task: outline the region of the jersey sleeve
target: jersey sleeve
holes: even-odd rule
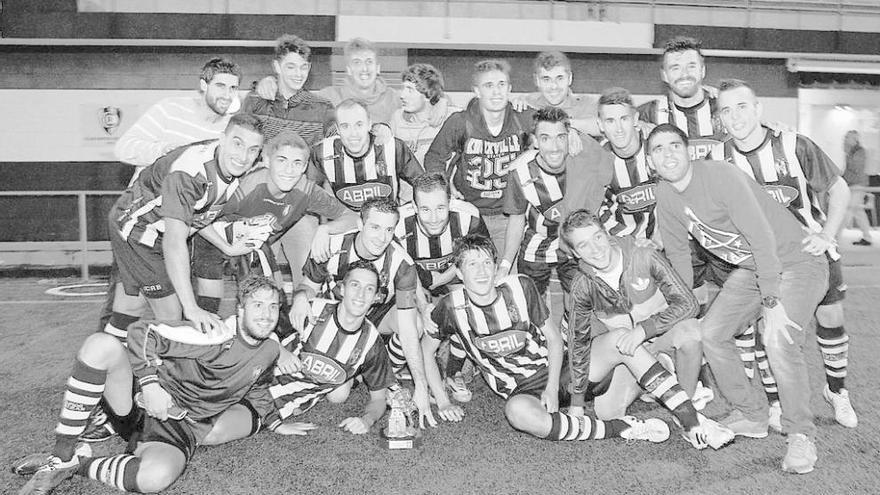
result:
[[[419,281],[418,274],[415,265],[407,259],[401,262],[395,275],[395,298],[397,309],[411,309],[416,307],[416,299],[415,295]]]
[[[337,198],[325,190],[315,184],[311,184],[308,197],[307,212],[328,218],[332,220],[340,217],[348,210]]]
[[[159,216],[181,220],[190,227],[192,223],[195,206],[204,193],[207,185],[200,177],[193,177],[181,171],[175,171],[168,174],[161,186],[162,196],[162,203],[158,210]]]
[[[426,153],[425,157],[424,170],[431,172],[444,172],[448,177],[451,172],[450,163],[454,162],[454,157],[462,152],[462,142],[465,136],[466,129],[464,112],[460,112],[452,115],[446,120]]]
[[[396,157],[398,168],[398,172],[401,178],[410,184],[419,176],[425,173],[423,166],[402,140],[394,138]]]
[[[316,284],[321,285],[326,281],[329,275],[326,262],[324,263],[318,263],[310,256],[303,267],[303,276]]]
[[[811,189],[819,194],[827,192],[841,174],[839,169],[822,149],[806,136],[798,135],[796,145],[796,155],[804,172],[807,181]]]
[[[323,144],[320,142],[311,148],[309,163],[306,173],[307,178],[310,179],[319,185],[323,185],[327,178],[323,169],[323,158],[322,154],[323,150]]]
[[[480,235],[484,237],[491,238],[488,229],[482,216],[474,216],[472,218],[470,227],[467,234],[475,234]]]
[[[114,148],[114,154],[119,161],[137,166],[147,166],[153,163],[171,147],[164,137],[164,123],[168,117],[167,112],[161,102],[149,108],[117,141]]]
[[[666,308],[640,323],[645,331],[646,339],[665,333],[678,323],[686,319],[695,317],[699,310],[699,305],[692,291],[675,271],[667,260],[664,255],[651,248],[636,248],[635,256],[649,256],[650,270],[651,276],[668,304]]]
[[[517,168],[510,171],[506,186],[503,195],[503,213],[510,215],[523,215],[527,212],[528,202],[523,193],[520,180],[519,169]]]
[[[129,326],[127,336],[129,361],[134,375],[142,386],[158,381],[158,369],[164,358],[210,359],[223,352],[223,343],[232,338],[233,332],[215,336],[204,334],[189,326],[189,322],[179,322],[179,324],[166,324],[154,321],[141,320]]]
[[[377,338],[369,350],[364,362],[358,370],[358,375],[362,376],[365,384],[370,391],[376,391],[384,389],[396,383],[396,379],[392,369],[391,362],[384,344],[381,338]]]
[[[447,295],[440,299],[434,308],[431,314],[431,319],[438,327],[437,339],[443,340],[455,334],[457,325],[455,321],[454,309],[451,305],[452,298]]]
[[[573,406],[583,406],[585,402],[585,396],[589,384],[588,379],[592,337],[592,332],[591,328],[594,315],[593,304],[590,293],[590,281],[584,273],[579,272],[575,276],[570,294],[571,302],[570,319],[568,323],[568,359],[570,370],[570,384],[571,402]]]
[[[528,309],[530,321],[538,327],[542,327],[549,316],[549,312],[544,298],[540,294],[531,278],[525,275],[516,275],[522,287]]]
[[[269,390],[272,382],[274,370],[274,366],[268,366],[267,368],[245,396],[245,400],[252,406],[258,417],[260,423],[260,427],[278,427],[275,423],[280,421],[280,415]]]

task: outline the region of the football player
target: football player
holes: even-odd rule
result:
[[[454,256],[456,269],[463,285],[442,297],[431,315],[438,328],[437,335],[426,335],[422,342],[425,355],[433,355],[443,339],[456,335],[492,390],[505,400],[505,416],[512,427],[539,438],[551,440],[583,440],[619,437],[627,439],[661,442],[669,438],[669,428],[664,422],[654,418],[643,421],[630,416],[606,421],[559,411],[560,401],[566,401],[567,380],[563,376],[564,363],[563,342],[543,300],[531,279],[523,275],[513,275],[496,280],[496,253],[494,243],[488,238],[473,234],[462,237],[457,243]],[[435,362],[426,359],[426,371],[442,418],[449,421],[460,421],[465,413],[461,407],[450,402],[446,394]]]

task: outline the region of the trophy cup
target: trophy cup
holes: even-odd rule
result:
[[[386,427],[380,430],[381,444],[389,450],[410,449],[421,446],[422,435],[416,423],[417,409],[412,399],[410,391],[404,387],[400,387],[388,393],[387,402],[391,409],[387,421]]]

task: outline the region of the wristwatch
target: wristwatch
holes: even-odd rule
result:
[[[775,296],[765,296],[762,300],[762,305],[766,308],[771,309],[769,308],[774,308],[779,302],[779,298]]]

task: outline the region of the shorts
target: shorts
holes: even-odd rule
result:
[[[544,391],[549,377],[549,368],[545,367],[531,376],[518,382],[516,387],[509,396],[510,397],[517,395],[530,395],[539,399]],[[567,359],[564,359],[561,369],[560,374],[558,397],[558,402],[560,407],[566,407],[570,405],[571,399],[569,392],[570,375]]]
[[[842,267],[842,262],[840,258],[833,260],[829,259],[829,281],[828,290],[818,306],[825,306],[835,304],[844,300],[847,287],[843,278]]]
[[[193,277],[209,280],[222,280],[227,273],[240,280],[253,273],[271,277],[273,273],[279,270],[273,250],[265,244],[261,248],[262,257],[255,252],[246,255],[230,257],[225,255],[222,251],[200,235],[194,235],[192,242],[191,260]]]
[[[561,285],[564,292],[569,293],[571,288],[571,283],[578,269],[578,262],[574,259],[570,259],[558,262],[532,262],[524,260],[520,254],[517,261],[517,268],[519,273],[527,275],[534,281],[539,294],[545,294],[549,284],[552,269],[555,268]]]
[[[122,237],[111,220],[110,227],[110,237],[113,256],[118,268],[118,279],[127,295],[134,296],[141,294],[148,298],[162,298],[174,294],[175,290],[166,269],[161,247],[161,242],[157,242],[157,247],[152,247],[130,242]]]
[[[726,262],[715,256],[691,238],[689,241],[693,271],[693,288],[697,288],[705,284],[710,282],[718,287],[722,287],[730,274],[737,266]]]

